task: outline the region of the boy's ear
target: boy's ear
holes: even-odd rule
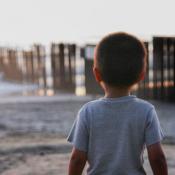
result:
[[[98,68],[94,67],[93,66],[93,71],[95,78],[97,82],[101,82],[102,80],[100,72]]]
[[[142,71],[141,75],[140,73],[140,79],[139,77],[140,81],[144,80],[145,76],[145,71]]]

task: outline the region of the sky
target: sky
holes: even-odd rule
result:
[[[98,39],[109,32],[122,31],[129,32],[136,35],[146,37],[154,35],[171,35],[175,36],[175,24],[174,20],[175,16],[175,0],[0,0],[0,45],[26,45],[34,43],[32,42],[47,44],[51,42],[59,42],[63,41],[76,42],[80,43]]]

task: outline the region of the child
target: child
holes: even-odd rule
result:
[[[97,46],[95,52],[93,69],[96,80],[101,86],[105,93],[105,97],[86,103],[80,110],[67,140],[73,144],[73,148],[69,166],[69,175],[81,175],[87,161],[89,166],[87,170],[87,175],[144,175],[146,174],[143,168],[143,152],[146,145],[148,156],[154,175],[167,175],[167,167],[165,157],[160,142],[163,137],[158,118],[153,105],[130,94],[131,87],[143,79],[146,68],[146,50],[142,42],[132,35],[125,33],[114,33],[103,38]]]

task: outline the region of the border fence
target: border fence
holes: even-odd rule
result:
[[[175,38],[167,37],[154,37],[153,40],[153,60],[154,80],[154,98],[156,99],[172,101],[175,101]]]
[[[103,92],[100,86],[97,84],[93,74],[92,68],[93,66],[93,60],[95,45],[87,44],[84,49],[84,53],[85,67],[85,81],[86,93],[89,94],[102,94]]]
[[[19,69],[17,59],[18,55],[16,54],[18,54],[17,50],[6,48],[0,48],[0,68],[1,72],[3,72],[6,78],[6,79],[16,81],[22,81],[22,71],[23,70]]]
[[[54,89],[59,89],[71,91],[75,91],[75,61],[76,49],[76,45],[74,44],[66,44],[60,43],[62,44],[57,44],[53,43],[51,46],[51,64],[52,68],[53,84]]]
[[[0,50],[0,72],[3,72],[4,78],[11,81],[15,81],[21,83],[33,83],[37,84],[39,88],[47,89],[51,87],[56,91],[75,92],[78,87],[81,91],[84,85],[86,90],[86,94],[101,94],[103,93],[99,85],[98,86],[93,75],[92,67],[93,65],[93,57],[95,45],[91,44],[88,44],[82,47],[78,46],[74,44],[58,43],[52,43],[49,49],[49,53],[47,53],[45,46],[38,44],[33,45],[29,50],[1,47]],[[152,41],[144,43],[148,51],[147,64],[147,71],[144,80],[138,84],[137,90],[134,93],[143,98],[160,100],[167,101],[175,101],[175,37],[153,37]],[[48,58],[50,62],[50,68],[48,68],[48,62]],[[49,75],[51,80],[48,82],[48,76]],[[47,71],[50,70],[50,73]]]

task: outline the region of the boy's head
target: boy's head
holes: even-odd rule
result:
[[[146,50],[144,45],[140,40],[133,36],[129,34],[121,32],[117,33],[114,33],[107,36],[102,39],[97,46],[95,51],[94,64],[94,72],[96,79],[98,82],[102,81],[108,85],[110,86],[117,87],[130,87],[142,79],[144,75],[146,64],[146,54],[147,56]]]

